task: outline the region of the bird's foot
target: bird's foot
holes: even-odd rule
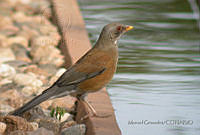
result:
[[[93,113],[93,117],[104,118],[110,117],[112,114],[99,114],[95,113],[94,115]]]
[[[89,118],[89,114],[87,114],[81,118],[81,122],[82,121],[86,119]]]
[[[89,114],[87,114],[81,118],[81,122],[82,121],[90,117],[104,118],[106,118],[112,116],[112,114],[99,114],[95,113],[91,115],[92,114],[87,113]]]

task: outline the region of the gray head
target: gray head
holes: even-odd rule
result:
[[[105,26],[104,27],[102,31],[99,39],[104,40],[102,41],[106,42],[104,41],[116,44],[117,42],[124,33],[134,28],[132,27],[134,26],[125,25],[118,23],[111,23]]]

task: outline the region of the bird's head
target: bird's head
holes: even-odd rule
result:
[[[130,30],[134,28],[133,26],[125,25],[118,23],[111,23],[105,26],[104,27],[101,33],[100,38],[103,38],[104,41],[110,42],[116,44],[117,42],[123,34]]]

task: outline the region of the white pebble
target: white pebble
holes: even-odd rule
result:
[[[64,116],[61,117],[61,121],[59,122],[63,122],[67,120],[71,115],[69,113],[65,113]]]
[[[1,122],[0,123],[0,134],[4,133],[6,129],[6,127],[7,127],[5,123]]]
[[[38,123],[34,122],[30,122],[30,123],[33,128],[33,130],[37,130],[39,126],[38,127]]]
[[[29,86],[36,87],[37,88],[42,86],[43,85],[42,81],[36,78],[35,76],[31,75],[29,75],[25,74],[20,73],[16,74],[16,75],[14,79],[15,82],[20,85]]]
[[[57,71],[56,76],[59,77],[67,70],[65,68],[61,68]]]
[[[6,64],[0,64],[0,76],[2,77],[13,78],[15,76],[16,72],[14,68]]]

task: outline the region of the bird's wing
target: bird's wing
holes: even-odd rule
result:
[[[60,87],[72,85],[75,85],[81,82],[94,77],[103,73],[106,69],[107,68],[101,68],[100,70],[100,68],[94,72],[90,72],[86,73],[85,72],[81,72],[75,71],[73,68],[71,69],[70,70],[65,72],[58,80],[55,84]],[[91,69],[95,67],[93,66],[91,66],[90,69],[93,70]],[[87,68],[89,68],[88,65]]]
[[[111,58],[105,55],[105,54],[98,51],[98,52],[94,48],[92,52],[91,50],[87,53],[74,65],[65,72],[55,83],[58,87],[67,86],[80,83],[81,82],[94,77],[101,74],[106,70],[105,65],[105,61],[101,61],[103,60],[101,59],[106,60]],[[95,54],[95,58],[94,56]]]

